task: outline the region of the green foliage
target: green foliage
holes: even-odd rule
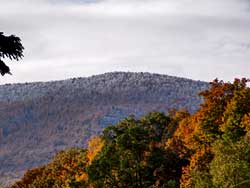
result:
[[[191,187],[196,188],[212,188],[214,187],[211,178],[212,180],[211,175],[209,172],[206,172],[197,170],[193,170],[192,172],[191,170],[191,174],[192,180],[193,182]]]
[[[107,127],[104,131],[103,138],[105,142],[104,147],[102,151],[91,164],[88,168],[89,179],[92,184],[96,187],[136,187],[140,188],[154,186],[154,185],[161,186],[169,184],[169,185],[178,187],[178,179],[181,174],[181,168],[182,162],[175,153],[169,150],[165,150],[164,147],[165,140],[163,141],[165,133],[167,132],[168,127],[171,123],[171,118],[166,116],[162,113],[152,113],[136,121],[132,116],[122,121],[116,126]]]
[[[214,158],[210,165],[210,169],[214,186],[220,188],[231,188],[235,187],[246,188],[250,187],[250,135],[246,135],[245,137],[236,142],[229,142],[221,140],[217,141],[214,145],[213,150],[214,154]]]
[[[235,92],[234,96],[233,97],[228,104],[226,109],[224,113],[224,123],[221,127],[222,132],[223,131],[225,140],[226,139],[231,139],[236,140],[240,138],[241,138],[241,136],[245,135],[245,125],[241,126],[242,122],[244,116],[250,112],[250,88],[245,88],[243,89]]]

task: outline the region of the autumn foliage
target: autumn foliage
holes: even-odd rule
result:
[[[16,182],[13,188],[48,187],[54,188],[59,187],[81,188],[85,187],[94,188],[129,188],[154,188],[158,187],[163,188],[175,188],[179,187],[186,188],[227,188],[238,187],[245,188],[250,187],[250,95],[250,88],[246,86],[249,80],[245,79],[235,79],[234,83],[226,83],[216,80],[211,83],[211,88],[200,93],[204,100],[199,110],[193,114],[189,114],[186,110],[174,111],[170,111],[167,116],[163,113],[153,112],[139,119],[131,116],[121,121],[116,125],[107,127],[101,136],[93,137],[89,142],[87,150],[75,149],[61,152],[57,154],[52,162],[45,166],[29,170],[20,181]]]

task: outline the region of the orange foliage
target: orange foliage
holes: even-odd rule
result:
[[[240,125],[246,131],[250,130],[250,104],[249,100],[250,96],[250,89],[246,87],[246,84],[249,80],[243,78],[242,80],[236,79],[233,84],[216,80],[211,83],[211,88],[200,93],[200,95],[204,98],[204,102],[199,110],[193,115],[189,116],[181,121],[180,122],[172,138],[167,142],[167,146],[174,150],[180,157],[188,159],[190,162],[189,166],[184,167],[181,182],[181,187],[190,187],[192,184],[191,171],[199,171],[204,172],[208,171],[208,165],[213,158],[211,147],[212,143],[222,135],[226,131],[231,130],[240,129]]]
[[[190,187],[192,184],[192,178],[190,174],[192,171],[196,171],[205,172],[209,170],[208,167],[209,162],[212,160],[211,148],[203,146],[203,147],[195,152],[191,157],[189,166],[183,168],[183,172],[181,180],[181,187]]]
[[[248,132],[250,131],[250,113],[247,114],[246,113],[242,119],[241,123],[241,127],[244,128],[245,131]]]
[[[92,137],[88,142],[88,146],[87,157],[88,165],[90,165],[95,156],[99,153],[104,145],[104,143],[102,139],[100,138],[102,137],[96,136]]]

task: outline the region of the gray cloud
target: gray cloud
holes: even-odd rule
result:
[[[2,77],[0,83],[63,79],[71,77],[86,76],[111,71],[143,71],[156,72],[209,81],[217,77],[226,80],[231,80],[235,77],[249,77],[250,73],[250,25],[250,19],[249,2],[245,0],[205,0],[201,1],[187,0],[105,0],[95,1],[65,0],[61,1],[57,0],[1,0],[0,15],[0,30],[8,34],[15,34],[21,37],[25,48],[25,58],[20,62],[14,62],[10,64],[14,75]]]

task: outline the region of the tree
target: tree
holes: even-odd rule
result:
[[[6,74],[11,74],[9,67],[1,60],[3,58],[8,58],[11,60],[17,60],[17,61],[23,57],[23,52],[24,48],[21,42],[21,39],[18,37],[14,35],[6,36],[2,33],[4,32],[0,32],[0,68],[0,72],[2,76]]]
[[[247,134],[237,142],[229,142],[226,140],[220,140],[214,143],[213,151],[215,156],[213,160],[210,165],[210,170],[212,177],[213,187],[234,188],[246,188],[250,187],[250,134]]]
[[[203,98],[204,102],[196,113],[184,119],[179,123],[178,127],[173,136],[167,144],[170,148],[175,148],[176,153],[181,157],[189,160],[189,165],[183,168],[181,183],[181,187],[189,188],[193,187],[198,188],[209,188],[214,186],[212,180],[214,174],[211,174],[211,163],[214,159],[214,155],[217,155],[216,161],[223,160],[223,154],[227,152],[218,153],[223,150],[220,148],[216,149],[216,144],[218,140],[222,139],[224,143],[235,143],[243,137],[249,129],[250,99],[250,88],[247,87],[248,79],[242,78],[244,79],[235,79],[234,83],[225,83],[222,81],[215,80],[209,84],[211,84],[211,88],[200,93]],[[214,165],[214,172],[219,169]],[[225,165],[231,164],[228,161]],[[213,164],[218,164],[214,162]],[[220,167],[225,167],[221,165]]]
[[[27,171],[24,175],[22,179],[14,184],[11,188],[34,188],[32,187],[41,188],[77,188],[85,186],[85,183],[87,179],[87,175],[85,170],[87,163],[86,155],[87,157],[87,151],[83,149],[72,148],[65,151],[58,152],[50,163],[44,166],[32,169]]]
[[[171,137],[175,124],[174,119],[170,116],[166,116],[162,113],[158,113],[151,113],[138,120],[131,116],[130,118],[125,119],[115,126],[110,126],[104,130],[102,138],[104,142],[101,152],[96,155],[87,169],[89,180],[93,187],[98,188],[98,187],[107,188],[125,188],[132,187],[130,188],[163,187],[173,188],[179,186],[179,180],[181,176],[181,170],[185,161],[180,159],[176,153],[169,149],[165,150],[165,140]]]

